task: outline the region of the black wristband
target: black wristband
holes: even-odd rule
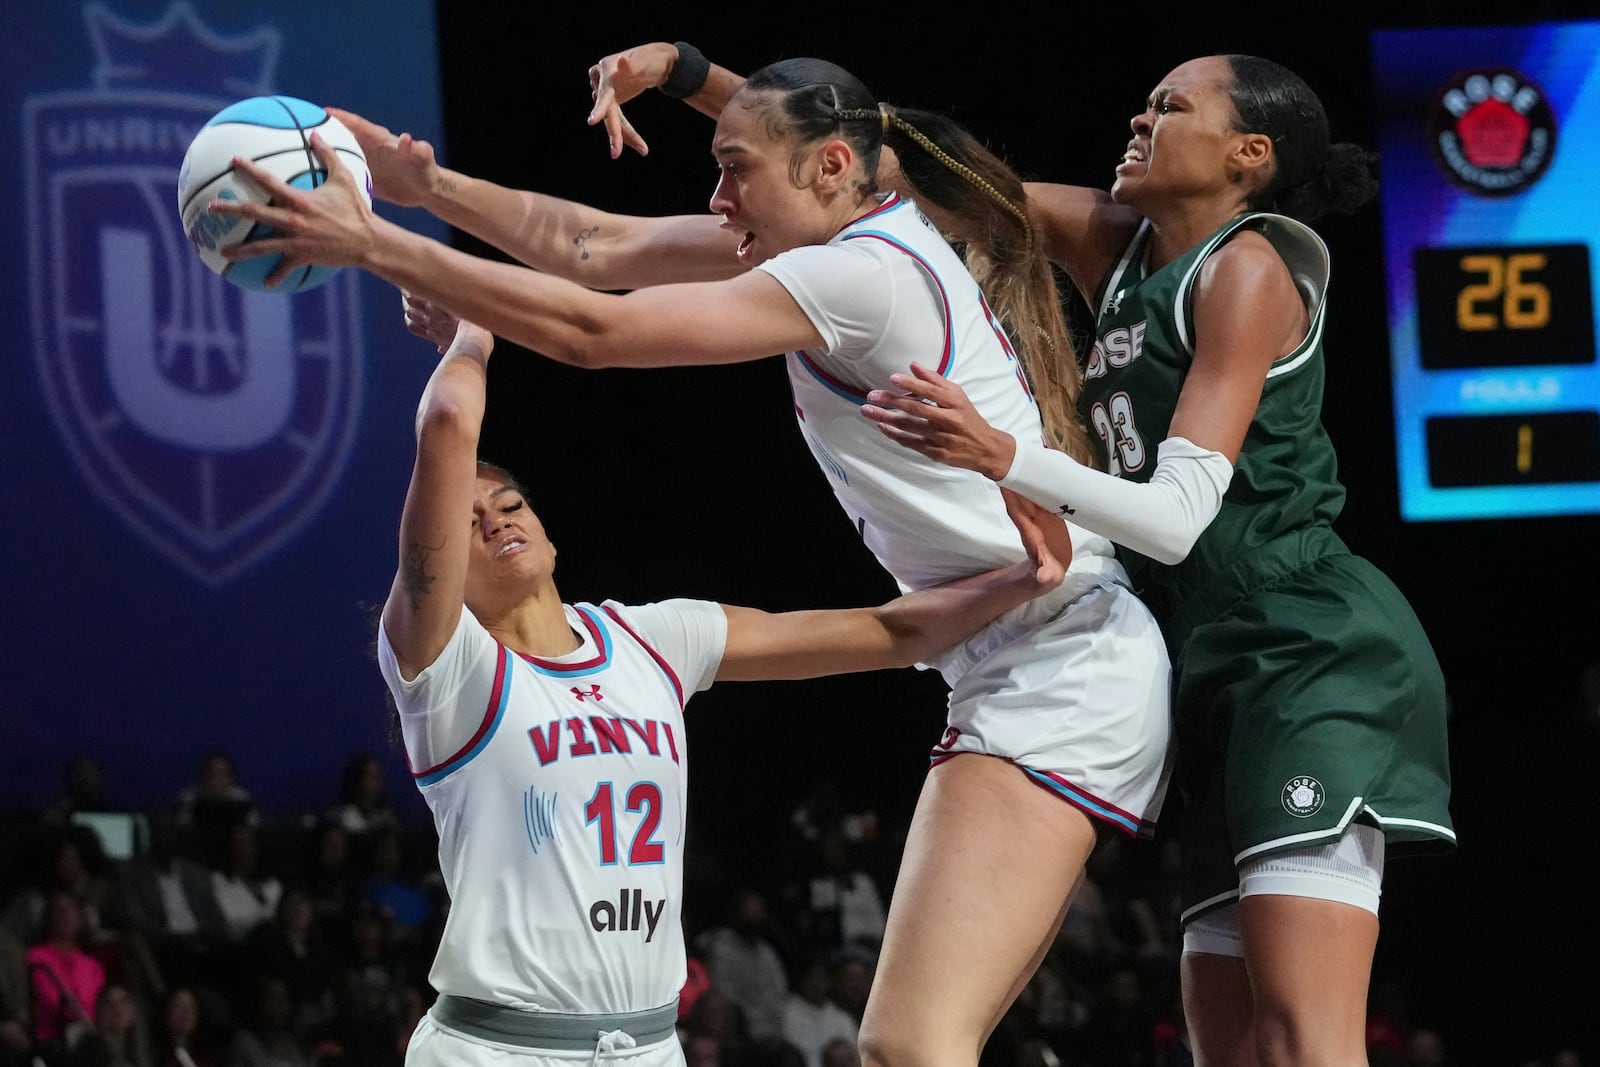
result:
[[[687,42],[679,41],[674,43],[679,54],[667,79],[658,89],[670,98],[682,100],[692,96],[703,87],[708,77],[711,64],[701,51]]]

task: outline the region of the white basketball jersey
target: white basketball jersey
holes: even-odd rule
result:
[[[909,373],[913,361],[936,370],[961,386],[986,421],[1026,442],[1042,441],[1042,424],[1016,354],[960,257],[909,200],[890,194],[877,210],[849,224],[826,245],[802,247],[780,254],[760,266],[788,289],[824,338],[823,350],[791,352],[786,361],[800,430],[848,516],[872,552],[903,589],[920,588],[1017,562],[1025,556],[1018,532],[1007,516],[997,485],[980,474],[928,459],[887,438],[861,411],[868,389],[892,389],[890,373]],[[1108,574],[1121,574],[1109,541],[1069,523],[1075,552],[1064,592],[1081,591]]]
[[[401,680],[387,637],[380,632],[380,666],[398,705],[415,780],[433,813],[439,837],[439,860],[452,904],[429,980],[438,991],[528,1010],[621,1014],[669,1004],[687,977],[681,911],[687,770],[683,710],[686,697],[710,684],[723,654],[726,618],[716,603],[674,600],[642,607],[577,604],[564,610],[583,647],[556,660],[542,659],[508,650],[465,609],[449,647],[410,684]]]

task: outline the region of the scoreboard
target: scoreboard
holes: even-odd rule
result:
[[[1600,366],[1596,363],[1595,256],[1600,244],[1600,22],[1566,22],[1491,28],[1381,30],[1372,35],[1397,462],[1402,517],[1409,521],[1506,518],[1600,513]]]

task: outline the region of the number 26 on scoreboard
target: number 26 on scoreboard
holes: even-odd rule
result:
[[[1514,367],[1594,362],[1595,344],[1588,248],[1582,244],[1548,244],[1523,246],[1421,248],[1414,253],[1419,353],[1423,369]]]
[[[1549,288],[1532,277],[1547,266],[1547,256],[1541,252],[1519,252],[1503,255],[1488,253],[1462,256],[1459,265],[1464,274],[1482,279],[1462,287],[1456,301],[1457,326],[1463,331],[1479,331],[1500,329],[1540,329],[1550,322],[1551,296]]]

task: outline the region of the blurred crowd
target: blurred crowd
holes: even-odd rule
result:
[[[226,751],[207,754],[190,785],[159,811],[123,812],[104,798],[99,764],[87,756],[72,762],[61,798],[43,811],[10,813],[0,835],[0,1067],[399,1067],[413,1026],[435,996],[426,979],[447,910],[432,825],[409,825],[390,804],[382,761],[366,753],[348,761],[334,807],[287,817],[264,818]],[[691,839],[685,883],[690,975],[680,997],[679,1030],[689,1067],[860,1067],[855,1041],[880,946],[904,827],[885,825],[874,812],[848,811],[833,783],[822,782],[767,834],[770,855],[753,864],[739,843]],[[984,1067],[1181,1067],[1191,1063],[1178,990],[1176,857],[1170,845],[1113,838],[1100,847],[1054,945],[982,1053]],[[1368,1030],[1375,1067],[1442,1067],[1456,1062],[1440,1032],[1409,1022],[1400,997],[1379,988]],[[1580,1067],[1576,1053],[1551,1051],[1547,1067]]]

